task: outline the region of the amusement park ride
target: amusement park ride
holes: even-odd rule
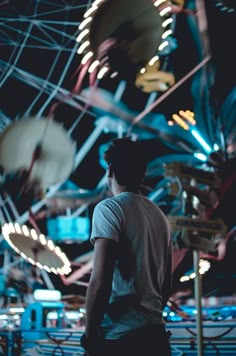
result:
[[[235,56],[221,39],[227,35],[229,42],[236,12],[235,4],[229,0],[128,0],[117,0],[73,1],[23,0],[20,5],[10,0],[0,4],[0,42],[3,46],[0,61],[0,158],[1,168],[0,197],[0,215],[2,230],[0,238],[0,252],[1,256],[0,283],[1,317],[0,322],[0,354],[9,356],[22,355],[84,355],[79,342],[85,319],[84,299],[93,262],[93,251],[89,241],[91,215],[95,204],[110,195],[106,183],[103,152],[111,138],[127,136],[142,141],[148,156],[148,168],[141,192],[161,207],[168,217],[173,229],[174,245],[173,263],[174,289],[163,315],[171,334],[172,355],[236,355],[235,266],[232,275],[230,296],[211,290],[204,294],[203,282],[209,268],[225,261],[229,244],[235,252],[236,221],[234,208],[236,196],[236,88],[232,72]],[[226,64],[222,58],[224,49],[227,54]],[[190,266],[186,261],[191,254]]]

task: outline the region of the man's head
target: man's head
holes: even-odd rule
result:
[[[145,175],[147,163],[145,152],[143,146],[140,141],[135,142],[128,138],[122,138],[118,139],[114,139],[109,145],[104,155],[105,160],[108,165],[108,177],[110,177],[114,174],[116,180],[118,185],[126,187],[130,191],[138,190],[141,183]]]

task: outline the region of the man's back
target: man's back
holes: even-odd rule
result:
[[[133,301],[138,311],[144,318],[141,323],[152,322],[161,324],[163,307],[162,300],[162,287],[167,266],[168,256],[170,252],[171,233],[170,226],[167,219],[160,209],[143,195],[129,192],[124,192],[112,198],[109,198],[98,204],[95,213],[95,221],[102,221],[99,215],[106,216],[106,222],[103,226],[99,224],[93,227],[92,236],[98,236],[112,239],[118,242],[118,257],[113,276],[113,283],[110,304],[121,300],[123,304],[126,297],[130,299],[134,295]]]
[[[157,206],[140,194],[140,186],[145,174],[147,163],[146,153],[141,142],[135,142],[128,138],[120,138],[112,141],[103,155],[107,164],[107,185],[113,196],[98,203],[94,210],[92,223],[91,240],[94,244],[94,262],[86,297],[86,330],[81,344],[98,356],[145,355],[147,350],[149,356],[156,354],[157,338],[161,341],[158,344],[158,351],[161,356],[171,355],[168,337],[162,317],[162,311],[169,295],[171,283],[171,230],[167,219]]]

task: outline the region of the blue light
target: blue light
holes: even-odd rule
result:
[[[201,161],[206,162],[207,160],[207,156],[204,154],[197,152],[198,153],[194,153],[194,157],[200,160]]]
[[[201,145],[205,151],[209,154],[212,152],[212,149],[202,137],[195,129],[192,129],[191,132],[192,134]]]
[[[89,239],[90,235],[90,221],[88,217],[83,217],[59,216],[55,218],[47,218],[47,230],[48,234],[53,241],[62,241],[71,240],[76,241],[85,241]]]

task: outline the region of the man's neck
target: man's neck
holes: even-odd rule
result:
[[[115,196],[125,192],[129,192],[137,194],[141,194],[139,189],[135,188],[129,188],[131,187],[117,185],[114,189],[113,191],[113,195]]]

